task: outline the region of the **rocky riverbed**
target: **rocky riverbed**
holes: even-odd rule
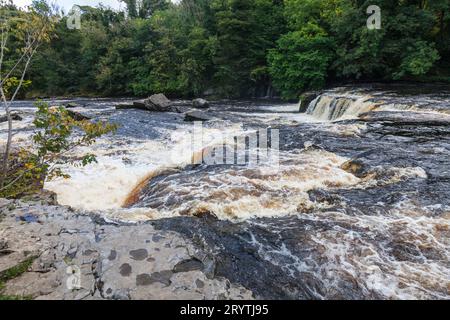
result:
[[[213,102],[205,113],[211,118],[204,126],[205,139],[214,146],[224,137],[234,137],[262,129],[279,130],[279,163],[275,172],[269,163],[257,165],[188,165],[193,156],[182,152],[191,142],[192,126],[177,112],[159,113],[137,110],[115,110],[115,106],[125,101],[85,101],[85,106],[76,110],[97,119],[104,119],[121,124],[118,134],[101,141],[92,150],[99,154],[99,164],[88,168],[68,168],[72,179],[50,182],[45,186],[57,194],[59,204],[45,202],[2,201],[2,220],[0,224],[0,273],[32,256],[36,258],[28,271],[7,282],[4,294],[59,299],[163,299],[167,298],[220,299],[448,299],[450,294],[450,94],[446,88],[422,88],[420,93],[412,89],[370,87],[338,88],[321,93],[309,105],[306,114],[299,114],[297,105],[265,101]],[[69,290],[66,282],[74,269],[81,271],[81,288]],[[15,139],[24,139],[30,130],[25,117]],[[22,104],[17,109],[28,110],[29,106]]]
[[[0,272],[3,272],[29,259],[33,262],[25,273],[7,282],[2,294],[7,296],[28,297],[35,299],[126,299],[252,299],[252,293],[240,285],[232,284],[228,279],[218,276],[215,271],[216,265],[213,257],[176,232],[159,230],[150,224],[127,225],[108,223],[100,216],[93,214],[79,214],[68,208],[52,205],[48,203],[11,201],[2,200],[0,207],[2,212],[0,254]]]

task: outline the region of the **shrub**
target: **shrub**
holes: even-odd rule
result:
[[[9,168],[4,186],[0,190],[0,197],[15,198],[38,191],[43,187],[45,180],[50,180],[58,177],[69,178],[70,176],[63,171],[61,166],[68,163],[75,166],[85,166],[97,161],[94,154],[86,154],[74,159],[67,157],[68,153],[81,146],[93,145],[100,136],[116,131],[117,125],[101,122],[92,122],[88,120],[75,120],[64,107],[50,107],[45,103],[37,103],[38,108],[33,123],[38,131],[32,137],[31,145],[27,147],[22,147],[11,154]]]

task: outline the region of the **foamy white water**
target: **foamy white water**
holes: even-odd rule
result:
[[[69,179],[60,178],[46,182],[45,187],[58,194],[58,202],[63,205],[67,205],[77,209],[90,210],[103,210],[110,211],[114,209],[121,210],[129,195],[137,185],[149,177],[155,176],[167,169],[174,168],[182,168],[191,163],[193,154],[200,151],[205,147],[219,143],[223,137],[232,136],[243,132],[239,125],[235,125],[218,129],[203,128],[203,144],[197,149],[193,149],[192,134],[193,127],[189,125],[180,125],[177,130],[168,132],[169,138],[165,140],[147,140],[127,142],[114,138],[101,139],[94,146],[79,148],[74,152],[73,156],[90,153],[94,153],[97,157],[97,163],[82,167],[64,166],[63,170],[70,175]]]
[[[321,120],[337,120],[354,119],[366,112],[373,110],[377,105],[369,99],[373,98],[368,95],[361,95],[361,96],[349,94],[344,94],[327,93],[322,95],[321,95],[312,102],[307,111],[307,113]]]
[[[218,171],[211,175],[196,174],[181,176],[177,179],[173,179],[156,183],[152,188],[149,194],[149,198],[142,196],[139,204],[149,204],[157,200],[165,204],[159,205],[156,218],[189,214],[194,215],[200,212],[210,212],[222,219],[246,219],[256,217],[272,217],[293,214],[297,214],[299,205],[303,208],[313,207],[306,192],[318,188],[345,187],[357,184],[360,180],[353,175],[341,169],[340,166],[347,160],[334,154],[318,150],[313,150],[292,154],[282,153],[280,157],[280,167],[273,167],[261,165],[254,168],[239,168],[234,167]],[[175,205],[167,205],[173,197],[178,199]],[[158,199],[153,198],[153,194],[158,194]]]

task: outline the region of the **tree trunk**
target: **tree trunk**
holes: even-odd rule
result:
[[[4,187],[5,181],[7,175],[9,158],[11,146],[13,129],[12,126],[12,120],[11,113],[9,105],[5,103],[6,114],[8,123],[8,132],[7,141],[3,156],[2,163],[0,179],[0,188]],[[3,96],[3,91],[2,94]]]

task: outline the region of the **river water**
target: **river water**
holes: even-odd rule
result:
[[[372,87],[343,87],[326,91],[311,103],[306,114],[298,113],[298,105],[272,101],[215,101],[206,113],[214,119],[203,124],[201,145],[193,143],[195,127],[180,113],[154,113],[137,110],[115,110],[117,104],[130,102],[126,99],[74,99],[81,106],[74,109],[97,120],[107,120],[119,124],[118,133],[100,139],[93,147],[76,149],[74,157],[84,152],[95,152],[99,162],[84,168],[65,167],[71,178],[46,182],[46,188],[57,193],[59,203],[81,211],[98,212],[109,221],[130,222],[150,222],[159,228],[178,232],[208,249],[216,266],[215,273],[252,290],[256,297],[272,299],[449,299],[450,293],[450,93],[444,88],[400,90]],[[254,135],[259,130],[278,133],[279,139],[276,150],[277,161],[236,164],[192,164],[198,153],[205,155],[215,146],[233,145],[241,137]],[[26,143],[33,129],[30,125],[34,108],[31,102],[16,102],[13,107],[24,114],[24,120],[16,123],[15,140]],[[262,147],[248,144],[243,153],[260,152]],[[177,106],[188,107],[189,101],[176,101]],[[55,106],[69,101],[48,101]],[[5,124],[1,124],[0,131],[4,140]]]

